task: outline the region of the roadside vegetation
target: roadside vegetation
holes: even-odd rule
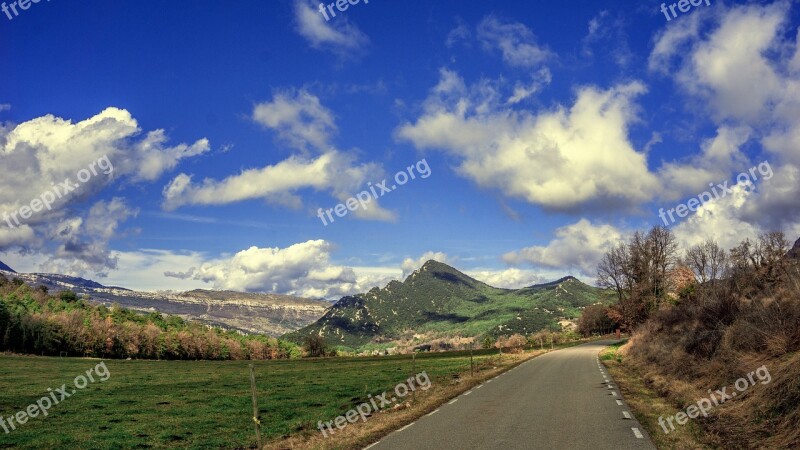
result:
[[[667,434],[663,433],[658,421],[659,417],[666,417],[673,416],[679,412],[673,401],[663,396],[645,380],[637,365],[633,364],[624,356],[620,350],[627,340],[609,347],[600,354],[600,358],[615,382],[625,400],[633,413],[642,425],[649,433],[656,447],[660,449],[714,449],[701,441],[702,431],[696,423],[691,421],[684,426],[679,427]]]
[[[633,332],[628,344],[603,355],[606,362],[643,425],[663,448],[696,448],[691,439],[696,439],[709,448],[800,448],[800,285],[800,272],[797,259],[784,235],[778,232],[766,233],[755,242],[747,240],[728,252],[710,240],[689,249],[682,255],[678,254],[674,238],[667,229],[656,228],[647,234],[637,233],[629,242],[611,250],[605,257],[599,269],[600,283],[615,289],[620,303],[583,321],[584,327],[603,326],[603,322],[612,321]],[[770,384],[760,384],[712,410],[707,417],[700,416],[668,434],[653,419],[661,415],[669,416],[710,395],[709,391],[728,386],[762,365],[772,374]]]
[[[108,307],[91,305],[71,291],[63,291],[55,295],[49,295],[46,288],[31,288],[18,279],[9,280],[0,274],[0,350],[24,354],[63,356],[84,356],[110,358],[240,360],[247,359],[273,359],[297,357],[301,354],[299,347],[292,343],[260,335],[246,335],[185,321],[178,317],[162,315],[158,313],[142,314],[116,306]]]

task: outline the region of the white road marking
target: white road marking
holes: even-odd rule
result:
[[[455,404],[453,403],[457,402],[458,398],[454,399],[447,403],[450,404]]]
[[[376,442],[364,448],[363,450],[367,450],[372,447],[380,443],[380,441]]]
[[[464,396],[468,395],[472,393],[472,390],[471,390],[469,391],[468,391],[463,394]]]
[[[398,432],[401,432],[406,429],[410,427],[416,423],[414,422],[412,422],[412,423],[405,426],[398,430]]]
[[[621,400],[616,400],[617,405],[622,406],[623,406],[623,404]]]
[[[440,409],[437,409],[427,414],[426,416],[430,416],[440,411],[438,410]]]
[[[625,411],[622,412],[622,413],[625,419],[632,419],[632,418],[629,412]]]
[[[607,388],[609,389],[613,389],[613,385],[611,385],[609,384]]]
[[[616,397],[617,395],[616,391],[611,391],[611,395]]]
[[[644,436],[638,428],[632,428],[632,430],[637,439],[643,439]]]
[[[482,385],[484,384],[481,384],[477,386],[476,389],[478,389],[484,386]]]

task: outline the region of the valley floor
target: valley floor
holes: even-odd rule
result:
[[[0,427],[0,448],[40,449],[61,448],[99,449],[104,448],[249,448],[255,445],[248,361],[142,361],[106,360],[108,378],[102,382],[98,377],[48,409],[46,414],[15,421],[7,434]],[[433,387],[425,392],[418,390],[416,401],[427,395],[433,397],[449,391],[455,395],[479,378],[496,374],[542,351],[498,357],[497,350],[475,351],[475,378],[470,377],[470,352],[419,354],[414,362],[410,355],[368,358],[332,358],[297,360],[255,361],[260,421],[265,442],[276,444],[289,437],[299,445],[357,447],[370,439],[371,433],[389,432],[398,421],[383,418],[396,415],[402,421],[404,410],[376,415],[363,424],[349,425],[346,433],[326,439],[321,438],[317,423],[333,420],[373,396],[390,391],[413,375],[425,372]],[[97,359],[0,355],[0,416],[6,419],[28,410],[31,405],[66,385],[66,393],[83,383],[79,380],[102,361]]]

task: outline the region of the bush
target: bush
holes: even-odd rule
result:
[[[329,348],[326,340],[322,336],[316,335],[308,335],[304,341],[304,347],[309,357],[316,357],[335,356],[335,350]]]
[[[60,300],[68,303],[72,303],[78,301],[78,297],[76,293],[72,291],[68,290],[64,291],[62,291],[59,295]]]

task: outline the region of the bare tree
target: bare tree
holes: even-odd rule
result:
[[[683,263],[693,271],[698,281],[702,283],[706,283],[710,282],[713,284],[724,276],[728,265],[728,255],[726,251],[719,246],[717,242],[712,239],[708,239],[701,244],[695,245],[687,250],[683,259]]]
[[[611,288],[615,290],[620,301],[625,297],[630,295],[630,281],[628,277],[629,255],[626,243],[620,243],[619,245],[610,249],[602,258],[598,266],[598,285],[602,287]]]
[[[632,328],[646,320],[650,311],[659,305],[671,288],[671,273],[678,261],[676,239],[669,229],[662,227],[655,227],[646,234],[639,232],[634,233],[627,244],[622,243],[606,252],[598,267],[598,285],[615,289],[619,300],[616,309],[622,321],[627,327]]]
[[[790,262],[786,257],[790,244],[783,232],[775,231],[761,234],[755,243],[747,239],[730,251],[731,268],[730,275],[734,286],[745,295],[769,288],[787,274]]]
[[[660,226],[655,226],[648,234],[646,240],[648,248],[648,253],[649,277],[653,295],[657,298],[662,297],[672,289],[670,277],[668,275],[675,267],[678,260],[677,252],[678,248],[677,241],[673,233],[668,228]]]

